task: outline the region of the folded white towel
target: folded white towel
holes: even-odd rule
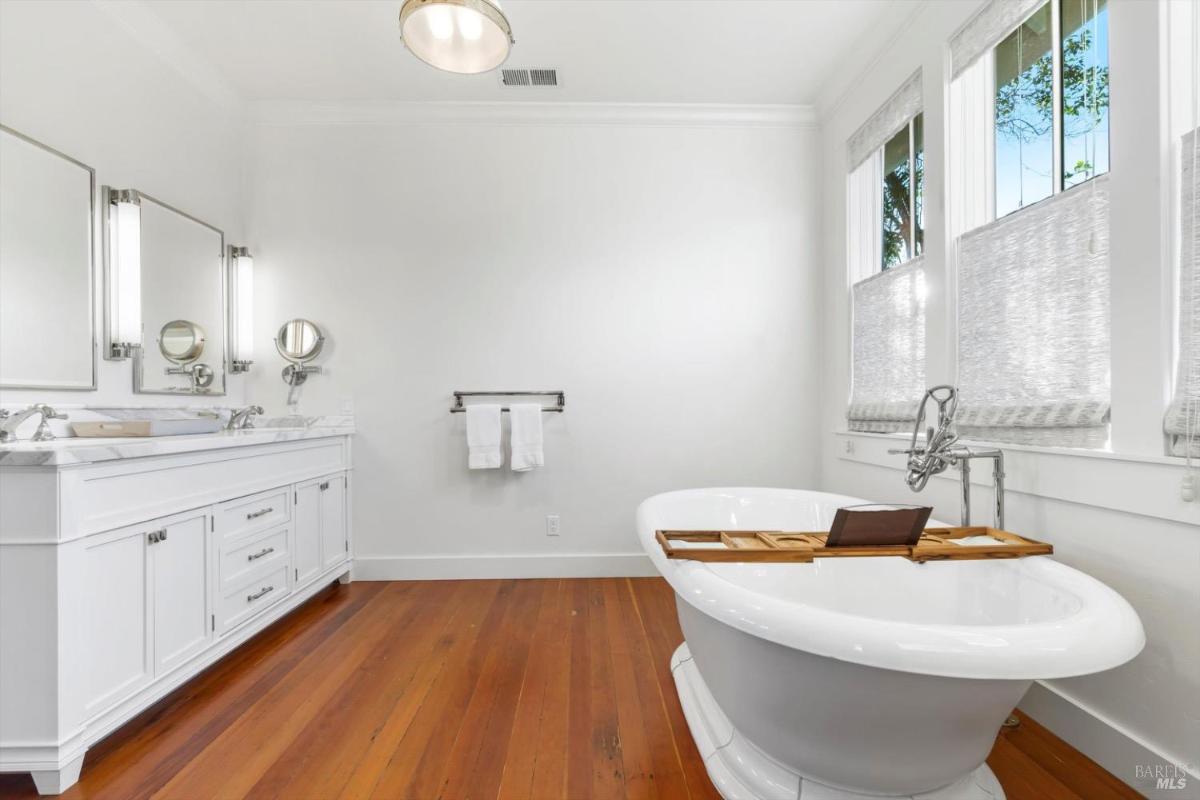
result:
[[[499,468],[503,462],[501,447],[501,406],[497,404],[472,404],[467,406],[466,414],[467,426],[467,439],[470,469],[490,469]]]
[[[542,406],[538,404],[512,404],[510,412],[511,434],[511,467],[513,471],[527,471],[544,465],[542,421]]]

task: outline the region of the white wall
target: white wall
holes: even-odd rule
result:
[[[628,574],[648,569],[634,537],[633,510],[644,497],[675,488],[728,484],[803,486],[815,481],[815,430],[817,207],[816,130],[792,119],[676,119],[671,111],[602,108],[577,119],[570,110],[507,107],[462,109],[463,119],[426,125],[405,112],[322,111],[319,122],[266,121],[257,132],[250,220],[256,263],[260,354],[285,318],[309,316],[327,330],[332,343],[320,361],[327,371],[309,379],[301,405],[304,413],[336,412],[351,398],[357,417],[354,488],[357,575],[379,577],[502,574]],[[566,414],[545,416],[546,467],[528,474],[467,470],[463,416],[447,413],[453,390],[565,389]],[[277,375],[283,362],[271,351],[256,370],[251,395],[281,411],[286,389]],[[545,515],[561,514],[562,537],[546,537]],[[608,559],[570,559],[583,554],[618,554]],[[501,116],[514,124],[480,122]]]
[[[1113,437],[1122,455],[1102,458],[1010,448],[1008,528],[1054,543],[1057,558],[1110,584],[1136,607],[1146,627],[1148,646],[1133,662],[1107,673],[1038,686],[1024,701],[1034,716],[1127,782],[1153,796],[1154,786],[1136,778],[1137,763],[1200,763],[1200,600],[1200,503],[1184,503],[1178,494],[1183,471],[1177,460],[1162,458],[1161,414],[1165,404],[1166,336],[1164,290],[1171,269],[1146,242],[1154,242],[1164,209],[1153,144],[1155,110],[1145,107],[1154,94],[1133,88],[1157,83],[1154,36],[1157,30],[1155,4],[1113,0],[1112,8],[1113,168],[1112,266],[1114,279],[1114,415],[1135,422]],[[885,452],[898,443],[887,437],[845,433],[845,406],[849,388],[849,302],[845,247],[845,142],[855,129],[919,66],[923,71],[929,213],[927,228],[928,341],[927,370],[931,383],[954,380],[953,304],[946,299],[952,273],[945,221],[945,85],[948,61],[944,44],[980,4],[948,1],[927,3],[887,50],[864,58],[859,76],[822,104],[823,207],[823,373],[820,481],[822,488],[887,501],[915,500],[903,483],[902,460]],[[935,480],[920,500],[934,504],[938,517],[958,518],[957,484],[948,477]],[[976,521],[987,521],[989,502],[986,474],[975,493]],[[1162,796],[1199,796],[1173,791]]]
[[[86,163],[96,170],[97,184],[140,189],[224,230],[228,242],[237,242],[242,232],[242,165],[244,114],[235,98],[224,92],[201,62],[180,60],[178,47],[172,62],[156,54],[150,42],[162,52],[167,42],[152,15],[134,4],[111,2],[4,0],[0,5],[0,122]],[[36,402],[71,405],[177,405],[201,402],[194,398],[133,394],[131,361],[111,362],[98,358],[98,391],[88,392],[9,390],[0,391],[0,405],[21,406]],[[229,376],[229,394],[216,402],[231,405],[241,402],[242,388],[239,377]],[[96,316],[98,348],[102,343],[102,313],[98,302]],[[97,257],[97,301],[102,291]]]

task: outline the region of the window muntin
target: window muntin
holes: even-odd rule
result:
[[[1037,10],[994,48],[994,102],[995,217],[1000,217],[1109,171],[1108,140],[1109,110],[1108,77],[1108,0],[1053,0]]]
[[[882,244],[881,269],[886,270],[908,261],[923,250],[923,243],[923,148],[922,115],[918,114],[883,145],[882,218]],[[910,180],[915,173],[916,181]]]

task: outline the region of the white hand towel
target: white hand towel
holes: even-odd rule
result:
[[[511,467],[513,471],[527,471],[544,465],[542,418],[542,406],[538,404],[512,404],[510,412],[511,434]]]
[[[490,469],[499,468],[503,462],[501,447],[501,407],[497,404],[472,404],[467,406],[466,414],[467,424],[467,439],[470,469]]]

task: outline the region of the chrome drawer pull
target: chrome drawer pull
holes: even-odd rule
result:
[[[247,602],[251,602],[260,598],[274,590],[273,586],[263,587],[259,592],[247,596]]]
[[[167,539],[167,530],[163,528],[148,534],[148,539],[150,544],[158,543]]]
[[[262,550],[254,554],[248,555],[247,560],[249,561],[253,561],[272,553],[276,549],[273,547],[267,547]]]
[[[258,511],[250,513],[246,515],[247,520],[252,520],[270,513],[274,510],[271,506]]]

